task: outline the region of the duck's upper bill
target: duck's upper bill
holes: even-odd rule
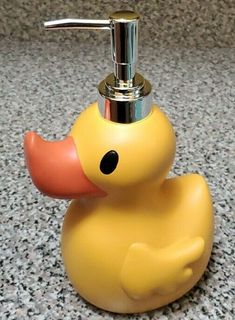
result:
[[[50,142],[46,141],[34,132],[28,132],[25,137],[24,142],[24,148],[26,163],[31,177],[36,187],[43,193],[51,197],[66,199],[74,199],[83,196],[103,196],[106,194],[89,180],[84,173],[77,152],[76,147],[74,143],[73,138],[69,136],[62,141]]]

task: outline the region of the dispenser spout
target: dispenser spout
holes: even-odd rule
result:
[[[72,29],[91,30],[110,30],[111,38],[111,50],[112,60],[114,64],[114,75],[118,80],[127,81],[133,79],[136,72],[136,68],[138,52],[138,28],[139,16],[137,13],[130,11],[119,11],[111,14],[107,20],[87,19],[63,19],[45,22],[44,26],[46,30]]]
[[[136,71],[138,56],[138,45],[139,17],[138,13],[131,11],[118,11],[110,14],[109,19],[105,20],[77,19],[65,19],[50,21],[44,23],[46,30],[71,29],[94,30],[109,30],[111,41],[111,55],[113,63],[113,73],[106,77],[98,86],[98,100],[99,110],[102,116],[108,120],[120,123],[130,123],[138,121],[146,117],[151,111],[152,105],[151,84],[139,74]]]

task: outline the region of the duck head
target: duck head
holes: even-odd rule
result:
[[[62,141],[54,142],[47,142],[33,132],[27,133],[24,142],[26,163],[33,181],[37,188],[44,194],[57,198],[74,199],[83,196],[104,196],[110,193],[115,189],[121,190],[150,182],[161,184],[165,178],[173,162],[175,151],[175,136],[171,124],[159,108],[154,107],[151,113],[144,119],[134,123],[128,124],[115,123],[105,119],[100,114],[96,103],[89,107],[78,117],[67,138]]]

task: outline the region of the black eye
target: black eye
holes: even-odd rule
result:
[[[116,168],[118,163],[119,157],[117,152],[113,150],[107,152],[103,157],[100,163],[100,169],[102,173],[107,174],[111,174],[115,169]]]

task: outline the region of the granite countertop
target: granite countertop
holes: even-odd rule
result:
[[[234,23],[234,0],[228,0],[224,1],[216,0],[208,0],[204,1],[198,0],[183,0],[179,1],[171,0],[150,0],[146,1],[126,0],[119,1],[107,0],[103,1],[91,0],[87,1],[75,0],[66,1],[62,0],[48,0],[40,1],[20,0],[1,0],[0,7],[0,36],[13,36],[19,39],[39,39],[44,41],[50,40],[63,42],[65,38],[74,39],[82,44],[86,41],[92,40],[95,45],[105,41],[109,44],[109,39],[106,32],[83,32],[63,31],[49,32],[45,32],[42,27],[43,21],[69,17],[76,18],[107,19],[110,13],[117,10],[133,10],[139,13],[141,17],[140,28],[140,38],[148,46],[155,42],[159,44],[205,47],[229,47],[233,46],[235,42]]]
[[[232,83],[232,64],[234,56],[234,49],[228,48],[194,49],[173,47],[140,47],[140,70],[153,84],[154,99],[166,113],[173,124],[177,135],[177,154],[170,176],[196,172],[205,176],[210,186],[213,198],[215,211],[215,238],[211,260],[201,281],[187,294],[177,301],[161,309],[140,315],[127,316],[117,315],[102,311],[88,304],[76,294],[65,274],[60,251],[60,233],[64,214],[68,205],[67,201],[55,200],[42,196],[32,184],[25,166],[22,148],[23,137],[26,131],[34,129],[48,139],[63,139],[81,110],[96,99],[95,85],[111,70],[108,48],[94,46],[90,41],[84,45],[70,42],[56,43],[2,39],[0,43],[0,158],[1,174],[0,178],[1,204],[1,319],[54,319],[83,319],[162,319],[223,319],[230,320],[234,319],[233,299],[234,295],[234,241],[235,237],[234,214],[232,209],[234,182],[234,122],[234,83]]]

